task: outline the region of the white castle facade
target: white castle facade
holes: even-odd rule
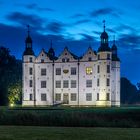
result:
[[[72,106],[120,106],[120,61],[117,55],[117,48],[114,41],[113,47],[109,47],[108,39],[108,35],[105,30],[105,25],[104,30],[101,36],[101,44],[97,52],[93,51],[91,47],[89,47],[86,53],[82,57],[78,57],[69,51],[66,46],[61,54],[57,59],[51,44],[49,51],[47,52],[43,49],[38,56],[35,56],[32,46],[32,40],[28,31],[28,35],[26,39],[26,46],[25,50],[23,54],[23,91],[22,106],[43,106],[60,104]]]

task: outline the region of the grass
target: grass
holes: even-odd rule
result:
[[[0,140],[140,140],[140,129],[138,128],[90,128],[72,127],[46,127],[28,126],[0,126]]]

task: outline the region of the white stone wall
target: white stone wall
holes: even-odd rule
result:
[[[120,106],[120,62],[112,61],[106,57],[109,53],[111,58],[111,52],[99,52],[98,55],[100,55],[100,59],[98,61],[98,57],[90,47],[80,60],[74,58],[74,57],[66,47],[57,60],[51,61],[43,49],[37,57],[27,55],[23,56],[23,105],[42,105],[40,106],[51,105],[61,103],[63,103],[64,95],[67,94],[68,96],[68,105],[77,106],[75,105],[86,106],[112,106],[110,105],[116,106]],[[63,81],[68,79],[69,83],[69,88],[63,88]],[[86,101],[86,94],[91,92],[92,96],[92,101]],[[92,87],[86,87],[86,80],[92,80]],[[56,93],[61,94],[61,100],[56,102],[55,97]],[[86,68],[91,66],[92,70],[92,74],[86,74]],[[71,88],[71,80],[76,80],[76,88]],[[41,94],[43,93],[47,95],[46,101],[41,101]],[[71,93],[76,93],[76,101],[71,101]],[[76,68],[76,75],[71,75],[71,70],[72,66]],[[56,88],[56,82],[57,80],[61,81],[61,88]],[[61,75],[56,75],[56,68],[61,68]],[[41,81],[46,81],[46,88],[41,88]],[[41,70],[42,68],[46,69],[46,75],[41,76]],[[29,69],[31,66],[33,69],[33,75],[29,75]],[[108,77],[110,80],[110,86],[106,86],[106,80]],[[33,80],[33,87],[29,87],[29,80]],[[107,73],[107,65],[110,65],[110,73]],[[100,73],[97,73],[97,68],[99,64],[100,68]],[[33,100],[30,100],[29,94],[33,94]],[[97,81],[98,77],[100,80],[100,84],[98,88]],[[109,101],[107,101],[107,93],[109,93],[110,97]],[[33,62],[29,62],[30,57],[33,57]],[[99,101],[97,101],[97,93],[99,93]],[[66,62],[63,62],[65,58]],[[68,58],[68,63],[67,61]]]

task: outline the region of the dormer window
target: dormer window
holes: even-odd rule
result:
[[[64,54],[67,55],[67,53]]]
[[[65,62],[65,59],[63,57],[62,62]]]
[[[92,58],[90,57],[89,56],[88,61],[92,61]]]
[[[41,63],[44,63],[44,59],[41,59]]]

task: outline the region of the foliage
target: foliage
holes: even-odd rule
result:
[[[22,88],[20,82],[16,83],[15,83],[9,86],[8,89],[8,94],[9,104],[15,104],[16,102],[16,104],[20,102],[21,100],[22,92]]]
[[[17,60],[16,59],[14,56],[10,55],[10,51],[9,49],[2,46],[0,48],[0,105],[7,105],[8,103],[8,88],[10,85],[14,85],[14,83],[17,83],[21,81],[22,71],[21,73],[22,65],[21,61]]]
[[[140,109],[138,108],[110,108],[83,108],[77,109],[79,108],[59,109],[48,108],[40,109],[29,108],[29,111],[28,108],[17,108],[11,107],[13,108],[0,110],[0,125],[14,125],[35,126],[55,126],[76,127],[140,127],[140,120],[139,122],[140,114]]]

